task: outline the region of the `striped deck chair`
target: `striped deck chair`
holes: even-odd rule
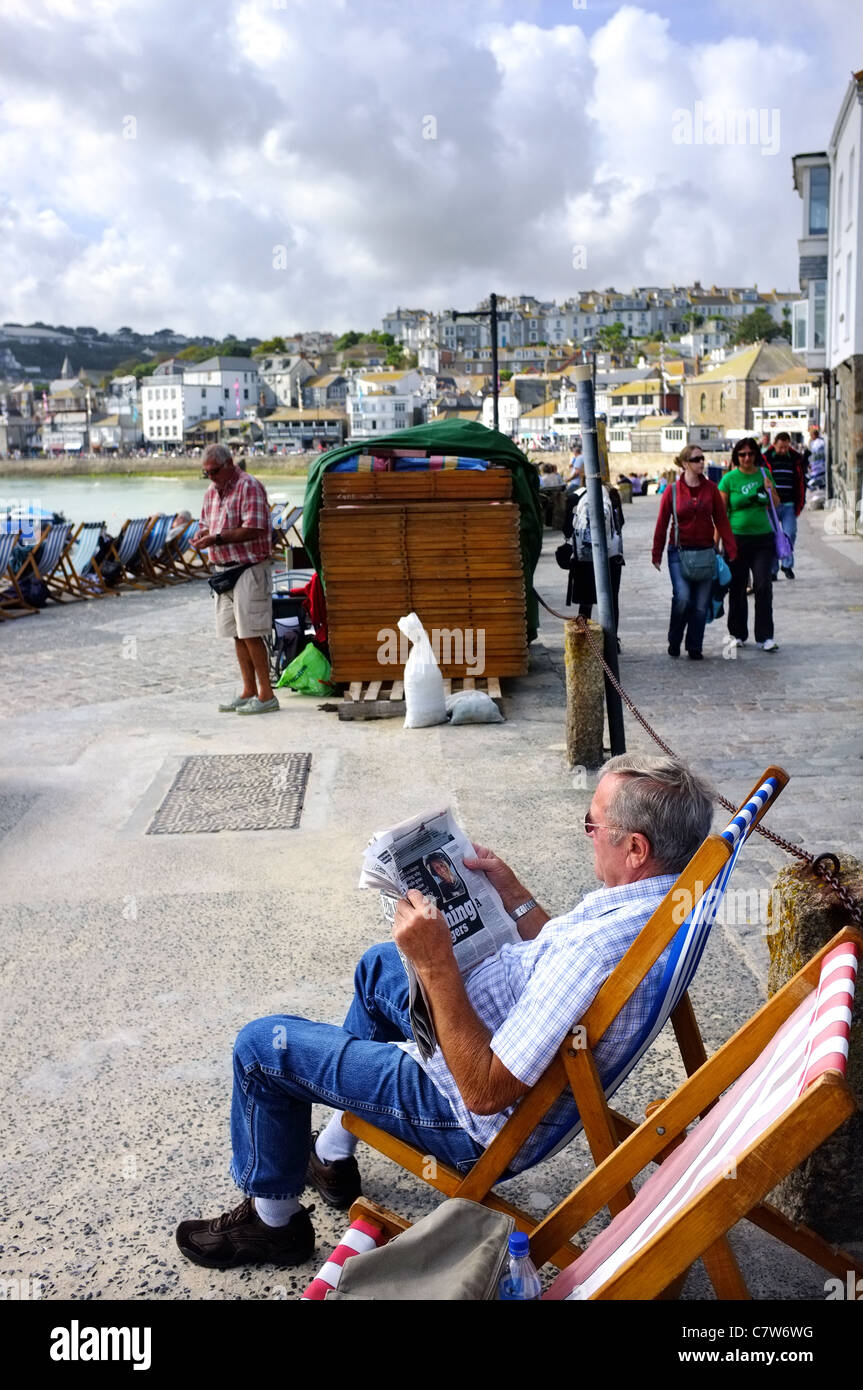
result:
[[[169,515],[159,515],[153,521],[145,536],[141,549],[141,554],[146,575],[153,585],[161,587],[189,581],[188,576],[179,574],[174,567],[172,555],[168,549],[167,541],[168,535],[173,525],[173,517]]]
[[[145,564],[142,553],[142,543],[153,519],[146,517],[126,520],[117,539],[111,549],[110,557],[122,566],[124,574],[119,587],[132,587],[142,589],[151,587],[150,583],[140,578],[129,567],[133,564],[139,565],[143,570]]]
[[[177,575],[191,578],[205,574],[210,569],[202,552],[191,550],[191,543],[197,531],[199,522],[192,520],[182,534],[173,541],[167,541],[166,552]]]
[[[546,1299],[648,1299],[656,1296],[760,1201],[854,1112],[857,1106],[845,1078],[856,976],[863,935],[849,930],[819,953],[817,974],[794,980],[757,1015],[769,1026],[768,1040],[753,1041],[750,1023],[634,1133],[613,1156],[631,1176],[642,1168],[645,1139],[656,1150],[684,1133],[687,1124],[711,1105],[708,1113],[652,1174],[633,1201],[554,1282]],[[728,1271],[715,1287],[720,1299],[749,1296],[739,1271]],[[842,1275],[860,1265],[846,1252],[833,1252]],[[551,1239],[538,1228],[532,1241],[539,1258]],[[601,1206],[603,1175],[599,1169],[591,1178]],[[808,988],[807,997],[795,1008],[798,980]],[[733,1077],[736,1083],[715,1103]]]
[[[72,545],[74,528],[72,523],[51,524],[37,547],[30,553],[18,572],[17,579],[31,575],[45,584],[48,590],[49,596],[57,602],[62,602],[65,589],[62,564]]]
[[[119,597],[117,590],[105,584],[95,557],[101,541],[105,526],[104,521],[81,524],[73,538],[73,544],[63,561],[63,578],[68,596],[72,599],[79,600],[108,596]]]
[[[11,569],[11,555],[19,536],[19,532],[0,532],[0,620],[29,616],[39,612],[37,608],[27,602],[21,591],[17,576]]]
[[[573,1020],[573,1033],[564,1040],[553,1063],[518,1104],[494,1140],[465,1177],[438,1159],[432,1176],[425,1154],[355,1115],[345,1113],[342,1123],[348,1130],[446,1194],[482,1202],[513,1215],[518,1229],[532,1232],[536,1221],[491,1190],[494,1184],[559,1151],[583,1129],[596,1164],[601,1163],[636,1125],[608,1106],[608,1100],[633,1069],[670,1018],[687,1074],[692,1074],[707,1058],[688,992],[730,878],[746,840],[788,781],[783,769],[771,765],[721,834],[708,836],[603,986],[581,1020]],[[592,1055],[597,1043],[663,952],[670,946],[657,1002],[613,1076],[603,1086]],[[520,1162],[519,1154],[528,1138],[542,1131],[544,1117],[565,1098],[569,1103],[573,1124],[563,1140],[559,1140],[560,1112],[548,1126],[549,1142],[535,1146],[529,1163]],[[614,1215],[634,1197],[631,1187],[611,1196],[610,1209]],[[551,1257],[564,1268],[577,1252],[566,1244]],[[681,904],[694,904],[681,924]]]
[[[530,1235],[531,1256],[539,1268],[563,1242],[611,1203],[610,1199],[652,1162],[660,1165],[641,1186],[636,1197],[555,1279],[543,1300],[653,1300],[678,1286],[693,1262],[701,1256],[720,1300],[748,1299],[745,1281],[725,1237],[740,1219],[749,1219],[820,1263],[842,1282],[863,1272],[861,1260],[782,1218],[765,1224],[763,1198],[857,1110],[855,1099],[845,1079],[856,977],[863,943],[863,934],[852,926],[841,931],[724,1046],[620,1144]],[[408,1226],[399,1216],[362,1198],[351,1209],[352,1220],[376,1246]],[[320,1272],[327,1286],[336,1287],[345,1260],[333,1258]],[[312,1284],[305,1297],[325,1297]],[[346,1242],[349,1254],[357,1253],[349,1232]]]

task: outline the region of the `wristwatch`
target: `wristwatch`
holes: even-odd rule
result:
[[[517,920],[526,915],[537,906],[535,898],[531,897],[524,902],[511,912],[513,919]]]
[[[222,545],[222,532],[212,535],[212,541],[214,545]]]

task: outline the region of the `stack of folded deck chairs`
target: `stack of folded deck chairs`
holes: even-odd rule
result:
[[[469,677],[475,668],[479,631],[484,635],[484,677],[526,674],[528,664],[524,575],[519,544],[520,509],[512,499],[512,479],[508,468],[487,467],[476,460],[357,456],[355,471],[332,471],[324,474],[320,534],[333,679],[345,683],[401,678],[404,665],[380,665],[381,632],[397,632],[398,618],[416,611],[434,644],[433,629],[443,634],[437,652],[444,677]]]

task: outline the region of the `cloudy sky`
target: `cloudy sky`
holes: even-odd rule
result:
[[[475,0],[4,0],[0,20],[0,319],[262,336],[298,329],[372,327],[395,305],[468,308],[490,290],[562,298],[586,288],[689,281],[794,288],[801,205],[791,185],[791,156],[825,148],[852,68],[863,67],[863,7],[855,0]],[[761,125],[746,143],[728,143],[728,111],[761,109]]]

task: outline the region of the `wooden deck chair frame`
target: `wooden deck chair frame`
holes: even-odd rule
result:
[[[748,1299],[749,1293],[725,1236],[740,1219],[748,1219],[844,1281],[849,1271],[861,1276],[863,1264],[848,1252],[836,1248],[812,1231],[794,1223],[764,1203],[764,1197],[844,1122],[858,1108],[846,1079],[834,1071],[826,1071],[747,1148],[736,1156],[733,1182],[724,1174],[709,1183],[629,1261],[621,1266],[590,1298],[652,1300],[678,1285],[694,1261],[701,1257],[720,1300]],[[683,1138],[688,1125],[705,1114],[757,1059],[785,1021],[818,986],[823,959],[838,947],[853,942],[863,961],[863,933],[850,925],[837,934],[725,1044],[639,1125],[542,1221],[531,1224],[530,1245],[534,1264],[557,1263],[556,1255],[589,1220],[612,1202],[648,1164],[661,1162]],[[410,1223],[362,1197],[351,1208],[351,1220],[364,1217],[392,1236]]]
[[[27,557],[15,577],[19,580],[28,570],[32,571],[34,577],[45,584],[50,598],[57,602],[62,602],[65,595],[64,571],[63,566],[74,543],[75,529],[72,523],[65,523],[58,524],[49,524],[38,543]],[[36,550],[41,550],[41,556],[37,563]],[[60,534],[64,530],[65,534],[61,541]]]
[[[191,552],[196,559],[190,560],[186,558],[191,549],[190,543],[197,531],[199,522],[193,521],[188,523],[182,534],[167,542],[164,553],[173,572],[181,581],[203,576],[207,568],[206,562],[200,564],[201,556],[200,552]]]
[[[120,597],[117,592],[105,584],[100,568],[94,558],[105,524],[101,522],[82,522],[70,539],[70,545],[61,562],[60,573],[57,577],[58,585],[62,585],[65,595],[72,600],[94,599],[107,596]],[[90,550],[83,568],[79,568],[80,561],[76,554],[76,550],[86,532],[94,533],[86,544]],[[91,540],[97,543],[91,547]]]
[[[40,610],[26,601],[20,587],[17,574],[13,571],[10,561],[11,552],[18,538],[17,532],[0,532],[0,619],[14,619],[35,615]],[[14,592],[14,597],[3,597],[2,592],[8,585]]]
[[[122,577],[116,587],[121,589],[129,587],[146,591],[154,587],[151,581],[131,572],[129,565],[135,559],[141,559],[142,568],[146,571],[146,554],[145,541],[157,518],[155,515],[147,518],[131,518],[126,520],[111,547],[108,557],[120,566],[123,572]],[[129,528],[139,526],[143,521],[143,526],[137,546],[125,560],[120,557],[124,546],[124,537],[129,533]]]
[[[712,834],[707,837],[595,997],[583,1018],[577,1021],[544,1074],[518,1104],[504,1126],[466,1176],[438,1159],[433,1170],[422,1151],[348,1112],[341,1122],[349,1131],[447,1195],[473,1199],[513,1215],[518,1229],[530,1232],[536,1224],[532,1218],[492,1190],[537,1124],[563,1093],[571,1090],[595,1165],[600,1164],[635,1127],[634,1123],[610,1108],[593,1059],[593,1049],[680,928],[679,902],[697,903],[711,887],[735,851],[723,835]],[[686,1073],[691,1075],[706,1061],[706,1053],[688,993],[684,993],[670,1017]],[[770,765],[741,804],[743,808],[770,776],[778,783],[775,792],[752,819],[745,833],[747,838],[789,780],[782,768]],[[613,1216],[632,1200],[632,1189],[628,1187],[610,1197],[609,1208]],[[563,1268],[578,1254],[576,1247],[565,1244],[550,1257]]]
[[[173,522],[173,516],[161,515],[154,517],[142,543],[141,553],[147,578],[158,588],[188,582],[189,575],[179,573],[174,564],[172,555],[168,545],[167,536]]]
[[[211,571],[211,566],[205,552],[197,551],[192,548],[191,543],[200,525],[199,521],[194,521],[189,524],[184,535],[171,545],[170,550],[175,560],[186,573],[192,578],[199,578],[206,577]]]

